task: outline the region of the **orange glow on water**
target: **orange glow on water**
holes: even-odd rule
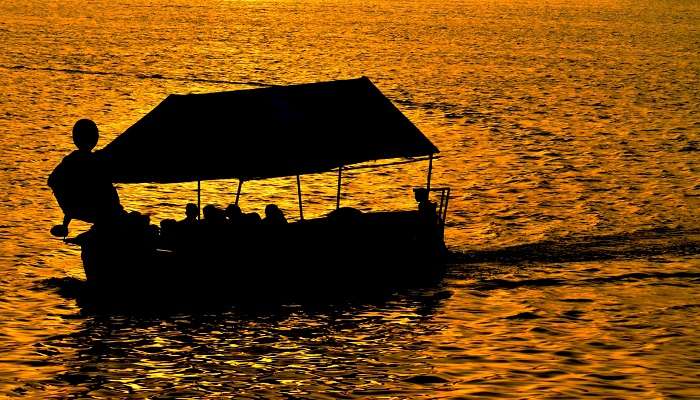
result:
[[[0,56],[0,82],[5,90],[0,101],[0,307],[0,395],[36,398],[215,397],[392,398],[584,396],[650,398],[697,396],[698,334],[694,325],[698,304],[700,180],[698,176],[700,51],[697,38],[700,9],[697,3],[652,1],[640,5],[615,1],[552,2],[474,1],[219,1],[41,2],[0,2],[0,34],[5,50]],[[204,315],[145,316],[95,315],[79,307],[64,277],[84,278],[79,250],[50,237],[47,229],[63,217],[46,185],[47,174],[72,147],[69,129],[78,118],[89,117],[99,123],[102,147],[172,93],[209,92],[257,87],[257,83],[286,84],[356,77],[366,75],[442,150],[434,165],[433,184],[453,188],[446,236],[449,247],[465,257],[511,246],[538,245],[532,257],[503,262],[495,259],[453,266],[439,286],[389,296],[374,303],[309,309],[293,304],[270,310],[233,309]],[[426,162],[344,174],[342,204],[369,211],[415,208],[411,187],[425,184]],[[186,203],[196,201],[196,184],[118,186],[125,208],[152,214],[152,222],[181,217]],[[295,178],[245,182],[241,199],[242,209],[261,213],[267,203],[277,203],[292,220],[298,217]],[[336,175],[332,173],[302,176],[305,218],[320,216],[335,208]],[[236,181],[203,182],[202,203],[224,206],[235,199]],[[73,235],[88,228],[86,224],[72,223]],[[195,151],[206,151],[207,143],[197,143]],[[545,257],[561,251],[565,257]]]

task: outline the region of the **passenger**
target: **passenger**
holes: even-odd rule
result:
[[[177,225],[177,221],[173,219],[165,219],[160,222],[160,225],[161,233],[172,233],[173,228]]]
[[[177,236],[178,224],[176,220],[172,219],[165,219],[160,222],[160,243],[161,247],[166,248],[171,248],[174,246]]]
[[[139,233],[144,232],[153,232],[154,229],[159,229],[154,225],[150,225],[150,215],[146,214],[143,214],[138,211],[132,211],[125,215],[127,216],[124,219],[126,222],[128,229]]]
[[[444,250],[444,243],[442,237],[442,231],[439,227],[440,221],[438,216],[436,203],[429,200],[429,191],[423,187],[414,189],[415,198],[418,203],[418,216],[417,221],[418,223],[415,235],[415,246],[422,248],[421,252],[425,254],[434,253],[437,255]]]
[[[150,223],[150,216],[146,215],[147,221],[145,229],[145,236],[152,248],[155,248],[158,242],[160,235],[160,230],[159,226]]]
[[[48,179],[48,185],[52,190],[64,214],[63,224],[54,227],[51,233],[67,234],[70,221],[76,219],[91,223],[113,220],[123,214],[123,209],[120,204],[118,194],[112,183],[107,169],[92,151],[98,142],[99,136],[98,128],[92,120],[82,119],[75,123],[72,130],[73,141],[77,148],[63,159],[50,175]]]
[[[203,223],[211,225],[221,225],[225,223],[226,219],[225,213],[222,210],[211,204],[209,204],[203,208]]]
[[[199,209],[197,205],[192,203],[187,203],[185,210],[185,219],[178,221],[178,224],[183,225],[192,225],[196,224],[198,219],[199,213]]]
[[[258,225],[260,224],[262,220],[260,216],[257,212],[253,212],[251,213],[247,213],[243,214],[241,222],[245,225],[248,226],[253,226]]]
[[[357,223],[357,222],[361,221],[362,215],[361,211],[351,207],[342,207],[332,211],[327,215],[327,219],[336,223],[343,224]]]
[[[279,208],[279,207],[273,204],[268,204],[265,209],[265,218],[261,221],[268,225],[283,225],[288,223],[283,213]]]
[[[122,218],[119,225],[118,234],[124,236],[119,239],[144,249],[151,249],[156,247],[159,234],[159,230],[157,226],[150,224],[150,216],[147,214],[143,214],[137,211],[131,211]]]
[[[199,228],[198,225],[199,209],[197,205],[193,203],[188,203],[185,208],[185,218],[176,222],[173,228],[175,228],[166,233],[160,232],[166,236],[166,242],[172,244],[176,247],[189,242],[196,235]]]
[[[225,212],[227,218],[229,223],[232,224],[238,224],[241,222],[243,215],[239,206],[235,204],[229,204],[226,209]]]
[[[150,221],[150,216],[146,214],[142,214],[141,212],[137,211],[130,211],[126,216],[126,220],[131,226],[138,227],[145,227]]]
[[[420,214],[424,217],[426,221],[430,221],[433,223],[437,221],[437,207],[436,203],[429,200],[429,193],[427,189],[423,188],[414,188],[414,195],[415,199],[418,203],[418,210]]]

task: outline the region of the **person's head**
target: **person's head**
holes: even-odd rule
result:
[[[226,209],[225,212],[227,217],[231,220],[239,218],[242,214],[241,210],[239,206],[235,204],[229,204]]]
[[[189,203],[186,206],[185,211],[186,217],[189,219],[195,219],[198,217],[199,211],[197,204]]]
[[[277,216],[282,213],[281,212],[281,211],[276,205],[272,204],[268,204],[265,208],[265,216],[269,218],[270,217]]]
[[[420,203],[422,203],[428,201],[428,190],[424,188],[415,188],[414,191],[414,196],[416,201]]]
[[[148,226],[150,223],[150,216],[147,214],[143,214],[138,211],[132,211],[127,214],[127,221],[134,226]]]
[[[74,143],[79,150],[90,151],[96,146],[99,136],[97,125],[92,120],[86,119],[79,119],[74,125],[72,130],[73,140]]]
[[[210,204],[204,207],[202,211],[204,220],[209,221],[213,221],[218,219],[219,210],[214,205]]]

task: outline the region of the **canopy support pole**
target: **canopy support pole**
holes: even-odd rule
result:
[[[243,179],[239,179],[236,196],[235,201],[235,205],[238,206],[240,196],[243,183]]]
[[[299,209],[300,221],[304,221],[303,211],[302,200],[302,195],[301,188],[300,177],[298,174],[296,177],[298,193],[298,199]]]
[[[426,187],[427,193],[428,199],[430,195],[431,182],[432,168],[433,157],[433,154],[430,154],[429,159],[429,161],[427,179]]]
[[[201,210],[201,182],[198,178],[197,183],[197,202],[198,214],[197,219],[200,220]]]
[[[342,174],[343,167],[341,164],[338,169],[338,180],[337,187],[336,206],[336,210],[339,209],[340,203],[341,190],[341,186]]]

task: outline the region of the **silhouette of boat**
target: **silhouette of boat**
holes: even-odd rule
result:
[[[439,150],[365,77],[356,79],[203,94],[171,95],[96,154],[108,165],[114,183],[160,183],[199,182],[214,179],[238,180],[237,203],[245,181],[280,177],[297,176],[300,221],[278,226],[254,225],[213,229],[197,225],[187,239],[167,245],[150,243],[128,232],[97,228],[80,242],[88,285],[100,296],[167,302],[177,299],[185,302],[237,297],[290,295],[307,296],[360,292],[374,288],[425,282],[441,274],[445,258],[444,229],[450,189],[431,187],[432,161]],[[341,206],[341,181],[344,170],[370,168],[416,161],[428,162],[428,174],[423,193],[437,193],[440,202],[424,202],[423,209],[364,213]],[[304,219],[300,175],[338,171],[336,210],[324,218]]]

